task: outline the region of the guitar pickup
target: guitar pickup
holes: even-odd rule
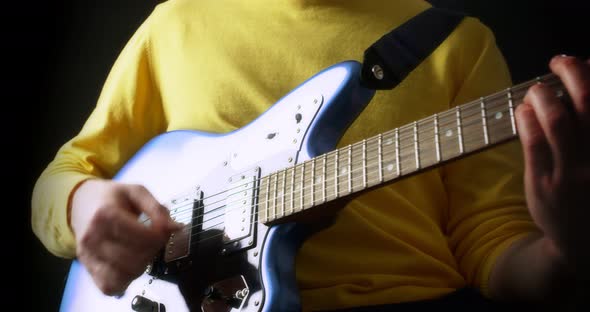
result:
[[[203,192],[198,190],[178,200],[175,200],[171,208],[171,217],[176,221],[186,225],[180,230],[172,234],[164,250],[164,259],[166,263],[180,259],[188,256],[190,252],[191,240],[193,231],[200,232],[202,227],[203,205]]]
[[[260,170],[255,169],[244,173],[231,177],[226,193],[228,194],[225,201],[224,228],[223,243],[228,245],[225,249],[229,251],[243,247],[245,241],[248,246],[252,245],[251,240],[254,232],[256,199],[258,180]],[[250,242],[249,245],[246,241]]]

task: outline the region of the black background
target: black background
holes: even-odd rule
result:
[[[23,212],[17,217],[24,229],[23,244],[16,246],[14,250],[26,249],[23,257],[6,257],[12,262],[22,262],[25,274],[19,277],[26,302],[32,304],[33,311],[58,311],[70,261],[54,257],[46,251],[30,230],[30,199],[35,180],[63,143],[77,133],[95,104],[103,83],[114,60],[127,40],[159,1],[149,0],[61,1],[25,4],[24,8],[3,20],[9,35],[4,40],[9,51],[15,54],[7,58],[4,67],[14,70],[8,80],[3,114],[9,138],[5,142],[18,165],[8,168],[11,184],[19,187],[10,197],[9,211]],[[553,55],[563,53],[587,58],[590,53],[587,42],[590,35],[588,2],[583,0],[542,1],[526,0],[433,0],[434,5],[457,9],[479,18],[495,32],[497,41],[506,58],[512,72],[514,82],[520,82],[548,72],[547,63]],[[6,252],[8,256],[13,245],[8,243]],[[5,223],[13,223],[8,217]]]

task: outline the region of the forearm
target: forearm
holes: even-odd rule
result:
[[[568,263],[550,241],[541,234],[533,234],[517,242],[499,258],[491,274],[489,286],[491,295],[494,299],[502,301],[511,301],[547,304],[551,303],[560,304],[570,300],[580,291],[582,277]]]
[[[576,58],[561,55],[553,58],[549,65],[553,73],[558,76],[567,94],[567,101],[557,95],[555,87],[542,83],[533,84],[516,110],[515,115],[520,140],[522,144],[525,164],[524,182],[527,207],[534,222],[546,236],[531,237],[516,244],[499,258],[489,280],[490,293],[497,299],[534,301],[542,304],[556,302],[560,305],[571,301],[571,296],[587,291],[590,278],[590,240],[587,223],[590,218],[590,212],[587,208],[588,186],[590,182],[590,150],[586,143],[590,135],[590,102],[587,96],[590,92],[590,61],[584,62]]]
[[[67,207],[70,199],[71,190],[82,181],[89,178],[89,176],[81,173],[71,172],[59,172],[61,163],[52,163],[44,172],[37,181],[33,190],[31,216],[32,229],[39,239],[50,252],[57,256],[65,258],[71,258],[75,257],[75,239],[69,225],[69,220]]]

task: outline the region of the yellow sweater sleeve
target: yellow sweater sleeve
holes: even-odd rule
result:
[[[448,221],[446,230],[451,249],[455,255],[459,269],[469,285],[480,289],[484,295],[488,295],[488,280],[495,261],[510,244],[536,230],[526,207],[523,180],[523,160],[521,146],[517,140],[449,164],[444,169],[444,178],[448,193],[449,205]],[[454,104],[458,105],[506,88],[512,83],[506,63],[497,46],[492,32],[482,24],[478,24],[483,28],[478,37],[470,36],[466,38],[471,43],[461,48],[460,60],[465,63],[457,68],[468,70],[464,73],[456,72],[461,77],[465,77],[461,87],[454,100]]]
[[[61,147],[54,158],[41,174],[34,187],[32,201],[32,227],[34,232],[50,252],[58,256],[71,258],[75,256],[75,240],[68,219],[68,207],[72,190],[83,181],[89,178],[111,178],[123,164],[129,158],[149,139],[165,129],[166,120],[164,115],[158,90],[155,86],[150,61],[150,25],[153,13],[138,29],[126,45],[115,62],[104,85],[96,106],[80,132],[72,139]]]

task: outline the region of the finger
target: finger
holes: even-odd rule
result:
[[[97,249],[94,250],[97,261],[108,263],[112,270],[118,271],[117,273],[123,276],[135,279],[142,273],[153,258],[157,250],[154,248],[147,248],[143,249],[121,244],[120,242],[112,240],[104,240]]]
[[[142,271],[148,260],[152,259],[163,247],[167,242],[169,237],[166,233],[141,225],[133,216],[130,212],[121,209],[116,211],[98,212],[94,219],[94,225],[88,233],[82,236],[78,243],[78,251],[82,253],[87,253],[101,261],[116,264],[128,273],[136,274]],[[126,213],[130,216],[121,216]],[[113,247],[110,245],[116,245],[120,247]]]
[[[574,109],[583,123],[590,123],[590,61],[588,60],[584,62],[578,58],[566,56],[555,56],[550,63],[550,67],[553,72],[560,77],[572,100]]]
[[[113,295],[124,291],[132,279],[132,277],[126,273],[121,272],[112,264],[102,259],[104,258],[95,251],[98,249],[82,248],[78,248],[77,253],[77,259],[81,262],[92,277],[97,287],[104,293],[108,295]]]
[[[522,143],[525,162],[525,170],[536,175],[539,173],[546,173],[552,171],[552,163],[551,150],[542,128],[531,105],[526,102],[518,106],[515,113],[519,135]]]
[[[134,228],[138,229],[140,234],[148,234],[142,237],[126,238],[130,232],[128,228],[113,230],[112,224],[117,224],[122,219],[121,214],[126,213],[131,216],[130,212],[123,210],[112,210],[107,212],[100,211],[95,218],[96,222],[91,235],[84,235],[78,247],[78,258],[87,266],[101,267],[101,271],[93,274],[94,279],[104,284],[100,288],[106,293],[118,291],[130,281],[138,276],[144,271],[145,267],[164,243],[165,239],[160,239],[157,232],[139,224],[135,220],[131,222]],[[107,282],[102,279],[109,279],[113,281]],[[152,242],[148,246],[147,242]]]
[[[162,247],[169,238],[168,233],[160,231],[155,231],[151,228],[146,226],[137,220],[137,217],[128,211],[126,210],[120,209],[111,213],[108,222],[105,223],[105,236],[124,245],[134,248],[143,249],[149,248],[150,249],[156,250]]]
[[[540,125],[551,149],[552,155],[556,165],[562,165],[572,156],[573,140],[573,128],[571,115],[567,110],[565,105],[560,101],[550,88],[543,84],[539,83],[532,86],[525,95],[524,102],[530,104],[535,112],[536,118]]]
[[[145,187],[141,186],[130,186],[129,191],[129,198],[131,202],[139,212],[144,212],[151,220],[154,227],[162,231],[169,233],[181,229],[180,225],[171,219],[168,209],[159,203]]]
[[[97,261],[93,261],[88,263],[83,263],[92,277],[96,286],[106,295],[111,295],[109,296],[120,294],[127,289],[128,285],[133,281],[134,278],[121,271],[116,270],[112,265],[106,262]]]

